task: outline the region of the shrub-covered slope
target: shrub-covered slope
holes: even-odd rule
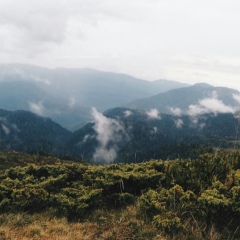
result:
[[[78,164],[63,164],[38,166],[34,165],[12,168],[2,171],[0,175],[0,212],[13,212],[26,211],[30,213],[49,212],[52,216],[65,217],[69,220],[85,222],[92,221],[100,225],[108,222],[109,211],[114,214],[125,209],[134,208],[136,212],[135,217],[135,226],[141,233],[139,222],[149,226],[153,229],[152,236],[144,239],[152,239],[159,234],[163,234],[171,239],[209,239],[214,230],[219,239],[236,239],[240,238],[239,228],[240,224],[240,155],[236,153],[231,155],[223,154],[214,156],[210,154],[203,155],[194,160],[179,159],[171,161],[152,160],[146,163],[134,164],[115,164],[98,166]],[[136,232],[129,235],[126,239],[141,239]],[[133,229],[132,221],[125,229]],[[126,223],[127,219],[122,216],[122,221]]]

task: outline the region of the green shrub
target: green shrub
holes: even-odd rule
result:
[[[181,220],[180,218],[176,216],[169,212],[169,213],[162,215],[158,215],[154,216],[153,220],[153,224],[160,230],[164,232],[165,234],[169,234],[171,236],[180,232],[182,232],[185,230]]]

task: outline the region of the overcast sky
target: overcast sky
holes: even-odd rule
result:
[[[120,72],[148,80],[162,79],[175,80],[188,83],[207,82],[213,85],[229,86],[240,90],[240,1],[236,0],[0,0],[0,63],[8,63],[15,62],[32,64],[51,68],[60,67],[81,68],[88,67],[106,71]]]

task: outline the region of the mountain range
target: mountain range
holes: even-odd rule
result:
[[[135,78],[131,76],[117,73],[105,72],[87,68],[83,69],[66,69],[64,68],[50,69],[29,65],[15,64],[0,65],[0,108],[8,110],[29,110],[42,116],[49,117],[65,127],[71,129],[82,124],[90,119],[91,115],[91,108],[94,107],[100,111],[104,111],[110,108],[121,106],[138,98],[144,98],[176,88],[183,87],[188,85],[180,82],[164,80],[158,80],[150,82],[145,80]]]
[[[232,89],[224,87],[214,87],[208,84],[199,83],[191,86],[179,88],[175,89],[146,98],[135,100],[125,105],[126,107],[134,109],[140,109],[144,110],[157,109],[159,112],[177,115],[186,114],[197,114],[201,113],[214,112],[233,112],[240,109],[240,95],[239,91]]]
[[[0,150],[15,150],[23,152],[32,152],[52,154],[60,156],[77,157],[93,163],[101,163],[122,162],[129,163],[146,161],[150,159],[169,159],[195,157],[202,153],[212,152],[217,148],[223,148],[234,149],[239,148],[238,135],[239,122],[238,114],[226,113],[221,113],[217,114],[211,113],[199,115],[194,117],[189,115],[177,116],[165,114],[152,116],[149,112],[141,110],[134,110],[123,108],[114,108],[107,111],[103,114],[93,108],[93,121],[88,123],[78,130],[72,133],[59,125],[48,118],[42,117],[27,111],[12,111],[0,110]]]
[[[59,155],[60,154],[65,143],[71,136],[71,132],[70,132],[51,120],[51,119],[39,116],[31,112],[27,111],[20,110],[16,111],[7,111],[0,109],[0,150],[13,150],[25,152],[43,152],[55,154]]]
[[[125,163],[146,161],[150,159],[169,159],[195,157],[202,153],[209,152],[214,152],[214,148],[234,148],[238,147],[238,121],[237,114],[227,113],[222,113],[216,114],[212,113],[208,113],[195,116],[188,115],[176,116],[165,114],[159,114],[153,115],[147,111],[122,108],[115,108],[107,111],[103,115],[96,111],[93,113],[94,121],[86,125],[74,133],[68,142],[66,149],[69,149],[72,154],[83,157],[89,161],[96,162],[103,162],[107,163],[116,161]]]
[[[214,87],[205,83],[200,83],[193,85],[187,85],[175,81],[159,80],[150,82],[122,74],[103,72],[91,69],[50,69],[27,65],[11,64],[0,66],[0,150],[14,150],[26,152],[42,152],[54,154],[61,156],[74,156],[95,163],[126,162],[141,162],[153,158],[172,159],[178,157],[195,157],[204,152],[214,151],[219,148],[235,149],[239,147],[238,135],[240,104],[240,91],[223,87]]]

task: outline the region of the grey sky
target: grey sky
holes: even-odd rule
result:
[[[202,82],[207,82],[213,85],[219,85],[233,87],[240,90],[240,33],[239,29],[240,17],[240,0],[234,0],[104,0],[0,0],[0,63],[9,63],[14,62],[34,64],[50,68],[61,67],[81,68],[88,67],[101,70],[125,73],[148,80],[163,79],[176,80],[189,83]]]

